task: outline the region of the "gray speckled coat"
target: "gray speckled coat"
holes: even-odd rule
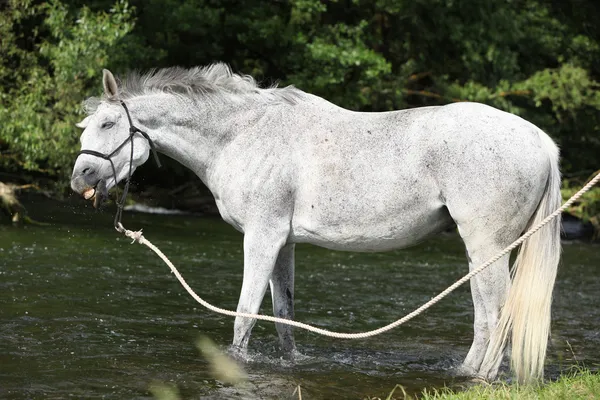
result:
[[[293,318],[294,269],[294,244],[310,243],[337,250],[382,251],[410,246],[456,223],[466,246],[470,268],[475,268],[516,239],[530,223],[541,220],[560,204],[558,150],[548,136],[526,120],[482,104],[466,103],[382,113],[355,113],[293,88],[260,89],[251,78],[234,74],[221,63],[206,68],[161,70],[146,76],[131,76],[120,88],[109,71],[104,74],[105,99],[90,102],[90,115],[79,125],[85,129],[81,137],[82,147],[108,154],[127,137],[129,125],[124,111],[116,99],[125,100],[135,124],[150,135],[159,150],[193,170],[213,193],[223,219],[244,233],[244,279],[237,311],[256,313],[270,283],[276,317]],[[513,366],[519,378],[525,381],[541,377],[549,327],[551,294],[560,252],[559,224],[555,221],[538,233],[521,250],[512,284],[509,276],[508,255],[471,281],[475,312],[474,341],[460,372],[495,378],[507,337],[511,334]],[[73,173],[72,188],[80,193],[104,183],[109,189],[116,184],[108,161],[85,154],[78,157]],[[233,346],[243,352],[247,346],[254,320],[239,318],[235,322]],[[140,135],[134,138],[133,168],[142,164],[149,157],[149,145]],[[113,157],[119,181],[128,175],[130,149],[128,145]],[[295,345],[290,326],[276,325],[284,349],[293,353]]]

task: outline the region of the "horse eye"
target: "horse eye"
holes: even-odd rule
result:
[[[101,126],[102,129],[108,129],[113,127],[114,126],[114,122],[104,122]]]

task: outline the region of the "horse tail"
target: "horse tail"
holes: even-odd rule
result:
[[[550,328],[552,294],[561,253],[560,230],[560,218],[558,216],[524,242],[520,248],[512,270],[512,280],[505,304],[500,314],[499,322],[490,339],[490,344],[485,359],[499,364],[509,335],[512,347],[511,354],[511,367],[519,382],[528,383],[543,379],[543,371]],[[548,154],[550,170],[544,194],[528,225],[528,229],[538,224],[561,205],[559,158],[559,150],[547,134],[539,130],[542,146]]]

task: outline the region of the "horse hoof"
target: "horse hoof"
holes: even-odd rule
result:
[[[468,381],[474,384],[490,386],[491,384],[491,382],[485,378],[481,376],[479,376],[475,375],[477,376],[472,376]]]
[[[468,366],[462,365],[456,367],[451,370],[451,374],[454,376],[471,378],[472,377],[477,376],[477,371],[476,371],[472,368]]]
[[[247,348],[237,347],[239,346],[230,345],[227,350],[227,354],[232,358],[237,361],[246,363],[246,362],[250,361],[250,358],[248,354]]]

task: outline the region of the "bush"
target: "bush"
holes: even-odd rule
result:
[[[132,11],[125,0],[120,0],[107,12],[93,12],[85,6],[73,14],[64,4],[57,0],[36,4],[31,0],[9,0],[8,7],[0,12],[0,84],[4,89],[0,94],[0,148],[2,152],[1,167],[43,172],[48,175],[61,178],[70,170],[78,148],[78,130],[74,124],[82,117],[80,103],[88,96],[97,92],[102,68],[110,65],[123,49],[120,45],[121,39],[133,29]]]

